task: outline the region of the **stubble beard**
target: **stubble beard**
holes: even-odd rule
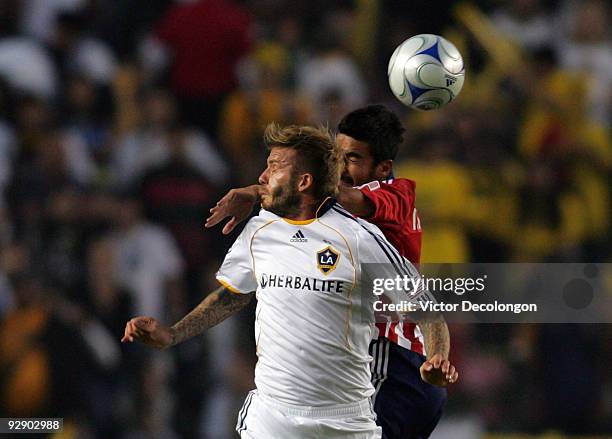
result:
[[[289,182],[286,186],[277,186],[270,194],[271,199],[265,200],[261,203],[263,208],[282,217],[286,217],[295,216],[300,213],[301,197],[300,193],[296,190],[297,177],[292,176]]]

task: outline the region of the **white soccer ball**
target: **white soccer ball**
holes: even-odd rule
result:
[[[465,71],[462,56],[455,46],[447,40],[440,36],[431,34],[420,34],[406,40],[396,48],[388,64],[388,76],[390,87],[394,95],[405,105],[421,110],[433,110],[444,106],[451,102],[460,92],[464,83]]]

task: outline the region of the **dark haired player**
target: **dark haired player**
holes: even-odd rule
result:
[[[450,345],[447,325],[442,321],[419,326],[409,322],[378,323],[379,337],[370,345],[372,379],[375,390],[373,401],[378,423],[383,428],[383,438],[420,439],[429,437],[439,420],[446,400],[446,391],[442,387],[457,380],[458,374],[448,360]],[[415,206],[415,183],[407,179],[393,178],[393,161],[403,140],[403,127],[395,114],[382,105],[370,105],[347,114],[338,125],[337,142],[345,153],[346,165],[337,199],[350,212],[378,226],[390,242],[396,247],[400,254],[415,264],[419,264],[421,245],[421,226]],[[227,234],[241,221],[248,217],[258,199],[259,187],[255,185],[231,190],[212,210],[205,226],[212,227],[227,217],[231,217],[222,232]],[[427,360],[423,345],[425,332],[430,340],[436,340],[429,348]]]

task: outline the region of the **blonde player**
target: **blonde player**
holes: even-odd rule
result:
[[[381,438],[381,432],[375,421],[370,398],[374,391],[370,378],[368,347],[374,331],[372,305],[375,299],[371,291],[362,287],[361,279],[363,263],[383,263],[391,276],[417,273],[413,266],[399,255],[376,227],[350,216],[332,197],[336,192],[342,167],[342,154],[328,133],[314,128],[293,126],[281,128],[273,124],[266,129],[265,141],[270,150],[267,167],[260,177],[262,212],[249,221],[227,254],[216,278],[224,286],[210,294],[190,313],[172,327],[164,327],[152,317],[137,317],[127,323],[123,342],[140,341],[159,348],[169,347],[201,333],[244,307],[255,292],[258,300],[255,327],[258,360],[255,371],[256,389],[248,395],[238,417],[237,430],[243,439],[298,438]]]

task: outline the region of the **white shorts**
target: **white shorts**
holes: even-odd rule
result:
[[[236,430],[242,439],[334,439],[338,438],[347,439],[380,439],[382,435],[381,428],[376,425],[371,400],[367,399],[357,403],[321,408],[317,408],[284,404],[263,395],[255,389],[248,394],[238,416]]]

